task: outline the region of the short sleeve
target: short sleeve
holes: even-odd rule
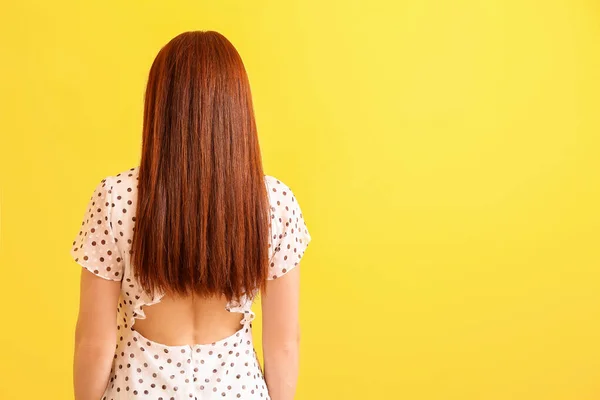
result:
[[[122,280],[124,262],[113,233],[110,214],[112,206],[112,190],[110,176],[102,180],[96,187],[89,201],[78,233],[73,241],[70,253],[77,263],[103,279],[118,281]]]
[[[268,186],[271,208],[271,245],[269,271],[268,279],[272,280],[282,276],[299,264],[311,239],[303,214],[297,199],[291,189],[285,184],[279,180],[272,178]]]

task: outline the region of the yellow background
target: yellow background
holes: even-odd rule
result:
[[[241,52],[251,80],[266,172],[287,182],[299,198],[313,240],[303,261],[302,348],[298,399],[573,400],[600,399],[600,56],[600,7],[597,1],[572,0],[252,1],[5,1],[0,14],[1,261],[0,399],[70,399],[73,332],[77,309],[79,268],[67,254],[96,182],[137,164],[139,158],[143,93],[150,64],[161,46],[182,30],[213,29],[225,34]]]

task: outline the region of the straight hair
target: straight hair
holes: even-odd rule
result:
[[[138,196],[131,257],[134,274],[143,289],[153,295],[158,290],[179,295],[194,294],[203,297],[225,295],[229,301],[257,289],[264,290],[267,280],[270,218],[268,194],[266,188],[248,77],[241,57],[227,38],[215,31],[192,31],[179,34],[160,50],[150,69],[144,101],[143,138],[138,183]]]

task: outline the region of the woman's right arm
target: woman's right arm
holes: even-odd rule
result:
[[[299,342],[300,338],[299,315],[299,299],[300,267],[296,266],[279,278],[267,281],[267,288],[261,299],[263,319],[263,338],[264,372],[269,393],[271,400],[293,400],[295,395],[297,381],[299,369]]]
[[[113,359],[117,342],[117,308],[120,291],[120,283],[101,278],[82,268],[80,283],[80,304],[75,333],[75,343],[73,369],[73,381],[76,400],[93,400],[100,399],[109,381]]]

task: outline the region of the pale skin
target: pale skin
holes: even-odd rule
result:
[[[120,282],[103,279],[82,268],[80,283],[80,303],[75,335],[74,369],[73,373],[74,381],[75,400],[97,400],[101,398],[108,382],[117,339],[116,314],[120,290]],[[268,281],[266,293],[262,294],[264,374],[271,400],[293,400],[296,388],[298,374],[300,329],[299,324],[299,298],[300,272],[298,266],[279,278]],[[217,297],[209,299],[202,299],[192,296],[183,298],[167,295],[158,303],[144,308],[146,319],[135,320],[135,329],[144,336],[160,343],[171,345],[210,343],[233,334],[240,328],[241,314],[225,311],[226,299]]]

